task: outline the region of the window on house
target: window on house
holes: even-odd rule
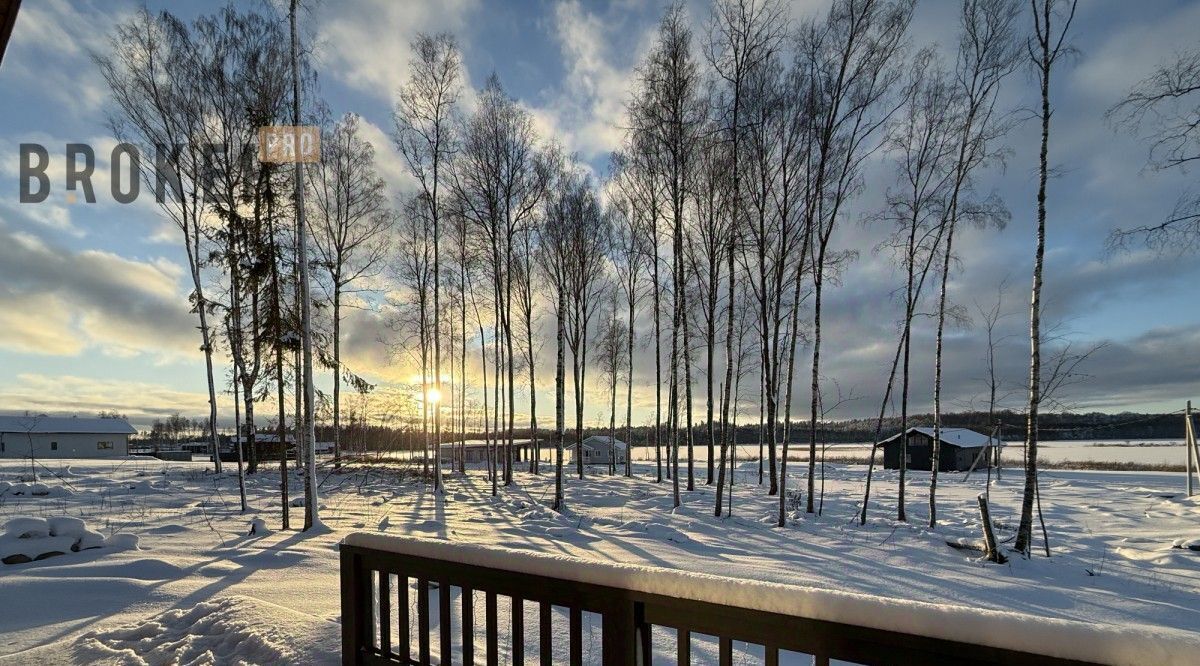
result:
[[[58,444],[56,441],[52,441],[50,445],[50,449],[53,451],[57,451],[58,449]]]
[[[97,441],[97,450],[108,450],[113,448],[112,441]]]

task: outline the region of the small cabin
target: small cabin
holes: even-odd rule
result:
[[[940,432],[941,446],[939,456],[939,471],[969,471],[973,466],[980,468],[992,467],[993,455],[1004,443],[988,436],[966,428],[942,428]],[[907,431],[906,469],[930,471],[932,466],[934,427],[911,427]],[[903,433],[898,433],[880,442],[879,446],[884,449],[884,468],[889,469],[899,469],[903,452]],[[990,452],[985,453],[990,446]]]
[[[608,436],[591,436],[584,439],[582,443],[582,454],[584,465],[594,465],[625,464],[628,448],[626,443]],[[568,449],[573,457],[578,447],[571,445]]]

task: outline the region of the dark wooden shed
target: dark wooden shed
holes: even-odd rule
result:
[[[993,455],[980,456],[989,444],[989,436],[964,428],[941,428],[941,445],[939,460],[939,471],[968,471],[978,458],[977,468],[991,467]],[[934,429],[930,427],[913,427],[908,429],[907,458],[906,469],[931,471]],[[903,433],[898,433],[879,443],[884,450],[884,465],[886,469],[899,469],[903,446]],[[993,452],[1004,443],[992,439]]]

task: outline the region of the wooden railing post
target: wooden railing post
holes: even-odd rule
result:
[[[635,614],[635,601],[624,599],[620,599],[612,606],[604,610],[602,617],[602,658],[604,666],[620,666],[637,664],[637,652],[636,647],[638,630]]]
[[[365,620],[367,599],[360,556],[355,553],[344,550],[340,554],[342,634],[342,662],[344,666],[350,666],[360,663],[366,624]]]

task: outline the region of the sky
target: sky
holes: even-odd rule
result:
[[[190,285],[178,231],[147,196],[125,206],[108,195],[108,152],[116,142],[106,124],[113,107],[90,55],[108,49],[108,34],[141,3],[114,1],[24,0],[0,73],[0,410],[89,415],[103,409],[127,414],[139,428],[173,412],[196,416],[207,412],[205,376],[198,329],[185,301]],[[1196,47],[1200,2],[1084,0],[1070,34],[1077,53],[1054,74],[1051,160],[1056,176],[1049,185],[1045,316],[1076,349],[1102,345],[1083,369],[1088,376],[1059,397],[1073,411],[1174,411],[1192,396],[1200,378],[1200,311],[1194,305],[1200,268],[1194,256],[1105,252],[1105,241],[1113,229],[1160,221],[1189,185],[1188,176],[1147,169],[1145,140],[1107,125],[1103,114],[1135,83],[1180,50]],[[541,140],[557,140],[601,176],[622,135],[622,118],[635,66],[649,48],[665,3],[622,0],[587,2],[448,0],[325,0],[303,18],[314,45],[321,94],[333,112],[358,112],[393,201],[414,187],[390,138],[396,90],[406,81],[411,39],[420,32],[452,32],[463,50],[469,99],[492,72],[531,115]],[[999,352],[1004,404],[1019,409],[1028,365],[1028,296],[1035,239],[1038,129],[1030,111],[1038,100],[1034,77],[1027,66],[1008,79],[1001,100],[1022,122],[1006,137],[1007,159],[981,176],[981,189],[997,193],[1012,214],[1005,229],[963,232],[949,298],[974,316],[974,326],[951,330],[947,340],[945,392],[951,410],[982,404],[985,348],[977,310],[1003,297]],[[885,231],[867,222],[896,176],[888,157],[882,154],[868,166],[863,190],[835,232],[834,245],[860,254],[827,295],[823,390],[834,419],[877,414],[902,308],[896,289],[903,283],[889,254],[874,251]],[[348,367],[387,390],[399,390],[415,373],[410,355],[390,343],[385,313],[368,308],[349,314],[344,345]],[[18,203],[18,144],[40,142],[51,151],[52,194],[43,204]],[[69,203],[62,182],[67,142],[87,142],[96,147],[98,202]],[[923,0],[910,29],[911,45],[952,47],[956,40],[957,2]],[[653,416],[653,347],[648,345],[649,319],[639,318],[634,422],[645,423]],[[914,338],[913,410],[931,408],[933,330],[921,317]],[[152,10],[167,8],[186,19],[217,10],[218,2],[147,2]],[[598,380],[589,389],[588,421],[607,422],[607,401]],[[803,0],[788,5],[793,22],[825,11],[827,0]],[[708,4],[692,0],[687,9],[699,39],[705,34]],[[552,345],[545,346],[539,368],[542,379],[553,381]],[[747,379],[741,410],[756,412],[757,388]],[[538,389],[539,405],[552,406],[552,383]],[[223,423],[232,415],[231,397],[218,398]],[[796,410],[807,404],[806,382],[798,382]],[[247,0],[245,6],[271,12],[265,0]]]

